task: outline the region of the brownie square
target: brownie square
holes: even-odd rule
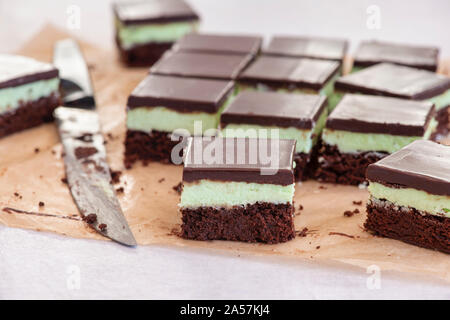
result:
[[[436,129],[437,123],[433,118],[434,114],[434,104],[426,101],[421,102],[395,98],[352,94],[347,94],[329,116],[322,134],[322,145],[319,151],[318,167],[315,173],[315,178],[321,181],[357,185],[365,181],[365,172],[368,165],[375,162],[396,151],[417,139],[429,139]]]
[[[136,0],[138,1],[118,2],[113,5],[113,9],[115,18],[116,38],[116,43],[119,50],[121,60],[126,64],[130,66],[146,66],[151,65],[159,59],[164,53],[172,47],[173,43],[185,34],[195,31],[199,20],[198,16],[190,6],[182,0]]]

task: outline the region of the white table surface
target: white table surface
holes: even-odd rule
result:
[[[0,225],[0,299],[32,298],[43,299],[103,298],[168,299],[270,299],[376,298],[450,299],[450,285],[434,279],[381,271],[379,286],[370,285],[373,275],[361,269],[324,266],[314,262],[282,259],[278,257],[240,257],[238,253],[227,255],[210,251],[158,246],[141,246],[135,249],[126,248],[110,242],[74,239],[52,234],[9,228]],[[268,37],[272,34],[301,34],[349,38],[352,52],[360,40],[376,38],[388,40],[441,46],[443,58],[450,56],[450,43],[448,39],[450,2],[445,0],[419,1],[361,1],[355,0],[333,1],[228,0],[224,1],[202,0],[189,1],[202,16],[202,31],[258,33]],[[11,52],[15,51],[48,21],[66,29],[68,6],[75,5],[81,9],[81,29],[71,30],[75,35],[102,46],[113,47],[112,17],[108,0],[39,0],[0,0],[0,52]],[[368,18],[366,10],[370,5],[377,5],[381,14],[381,29],[370,29],[365,25]]]

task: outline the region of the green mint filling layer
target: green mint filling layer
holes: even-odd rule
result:
[[[195,31],[198,25],[197,21],[181,22],[161,23],[129,25],[125,25],[116,20],[117,35],[123,48],[129,48],[141,44],[152,42],[174,42],[186,34]]]
[[[184,183],[181,199],[179,206],[183,208],[210,207],[230,207],[238,205],[242,205],[253,204],[257,202],[266,202],[280,204],[287,203],[292,204],[294,193],[294,184],[285,186],[270,184],[264,184],[241,182],[233,182],[202,180],[192,183]]]
[[[224,109],[232,100],[233,96],[230,96],[216,113],[196,112],[179,112],[162,106],[150,107],[140,107],[131,109],[127,111],[127,129],[148,132],[155,130],[166,132],[172,132],[178,129],[186,129],[191,135],[198,134],[195,130],[195,125],[201,123],[201,133],[203,133],[207,130],[212,129],[217,129],[219,123],[220,115]]]
[[[240,83],[236,84],[237,92],[239,92],[246,90],[261,91],[274,91],[288,93],[295,93],[318,94],[327,96],[328,106],[328,110],[332,111],[345,93],[334,91],[334,84],[339,76],[339,71],[335,76],[330,79],[321,90],[317,91],[312,89],[305,88],[305,89],[298,89],[289,90],[285,88],[282,88],[275,90],[268,86],[263,83],[259,83],[255,86]]]
[[[265,126],[245,124],[229,124],[224,128],[221,131],[222,136],[227,137],[260,137],[296,140],[296,153],[304,153],[308,154],[316,143],[319,136],[325,124],[327,116],[327,110],[324,110],[313,128],[309,130],[305,130],[292,127],[285,128],[273,126]]]
[[[438,111],[441,109],[450,105],[450,89],[439,95],[434,97],[428,100],[435,104],[435,108],[437,112]]]
[[[417,136],[402,136],[385,134],[371,133],[361,133],[329,129],[325,128],[322,133],[322,139],[326,144],[336,146],[341,153],[354,153],[370,151],[374,151],[392,153],[399,150],[414,141],[420,139],[429,139],[430,136],[436,128],[437,124],[436,120],[432,119],[423,137]]]
[[[429,214],[450,218],[450,209],[450,196],[436,195],[430,194],[424,191],[411,188],[391,188],[375,182],[369,182],[368,190],[372,197],[381,200],[385,199],[399,206],[410,207]]]
[[[358,72],[364,69],[365,68],[367,67],[357,66],[353,66],[350,72],[351,73]]]
[[[2,113],[19,107],[20,102],[36,101],[41,98],[50,96],[53,93],[58,92],[59,88],[59,78],[52,78],[54,79],[43,80],[37,81],[19,86],[0,89],[0,113]]]
[[[334,85],[335,81],[339,78],[340,74],[340,72],[337,74],[331,79],[326,84],[319,93],[323,95],[327,96],[328,104],[328,110],[331,112],[336,106],[343,96],[343,93],[334,91]]]

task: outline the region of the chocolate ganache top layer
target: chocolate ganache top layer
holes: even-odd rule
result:
[[[263,50],[263,54],[282,56],[303,57],[308,58],[330,60],[342,61],[345,55],[348,45],[347,40],[341,39],[322,38],[316,37],[281,36],[274,36],[271,40],[267,48]]]
[[[130,109],[138,107],[154,107],[163,106],[178,111],[182,112],[203,111],[201,112],[215,113],[222,105],[234,88],[234,82],[230,81],[201,79],[187,78],[181,78],[166,76],[148,75],[133,91],[129,97],[127,105]]]
[[[293,85],[302,88],[307,88],[315,90],[319,90],[338,72],[340,65],[338,62],[313,59],[285,57],[265,56],[260,56],[245,70],[239,75],[239,81],[246,83],[255,84],[259,83],[277,86],[288,86]]]
[[[52,64],[40,62],[36,60],[26,57],[16,55],[0,54],[0,89],[10,87],[14,87],[37,81],[50,79],[58,77],[59,73],[57,69]]]
[[[363,41],[359,46],[355,54],[354,65],[364,67],[383,62],[387,62],[432,71],[436,71],[438,63],[439,48],[434,47],[414,46],[403,44],[397,44],[388,42],[372,41]]]
[[[450,78],[445,76],[428,71],[387,63],[381,63],[362,70],[339,78],[335,83],[335,89],[350,92],[387,96],[416,100],[421,100],[431,98],[444,92],[450,88]]]
[[[353,94],[346,94],[327,119],[326,128],[330,129],[366,133],[374,133],[407,136],[423,136],[434,111],[434,103],[426,101],[414,101],[396,98]]]
[[[272,92],[242,91],[221,115],[221,124],[224,126],[231,123],[240,124],[250,124],[266,126],[293,127],[301,129],[312,129],[315,123],[327,105],[325,96],[309,94],[300,94]]]
[[[422,190],[432,194],[450,196],[450,147],[426,140],[416,140],[411,144],[396,152],[369,166],[367,170],[367,177],[369,181],[377,182],[382,184],[393,185],[400,187]]]
[[[262,37],[258,36],[248,36],[225,34],[195,33],[189,33],[175,43],[172,49],[175,51],[192,51],[199,52],[222,53],[249,54],[256,55],[260,50],[262,42]]]
[[[176,22],[190,20],[197,20],[200,18],[187,3],[181,0],[136,0],[134,1],[124,1],[113,4],[113,7],[116,18],[123,24],[128,25],[136,24],[159,23]]]
[[[170,51],[165,54],[149,71],[154,74],[169,75],[183,77],[193,77],[211,79],[215,79],[234,80],[252,59],[252,55],[240,54],[229,54],[207,53],[180,51]]]
[[[219,181],[227,181],[282,185],[289,185],[294,183],[293,166],[293,158],[296,142],[295,140],[281,140],[242,138],[209,138],[196,137],[189,138],[185,153],[183,175],[183,182],[192,182],[205,179]]]

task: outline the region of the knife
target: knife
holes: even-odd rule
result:
[[[53,63],[59,70],[61,81],[61,88],[64,106],[57,107],[54,112],[59,134],[64,150],[63,157],[67,180],[72,196],[81,214],[91,227],[101,234],[121,244],[129,246],[136,246],[136,241],[123,214],[114,189],[111,183],[111,174],[107,163],[103,137],[100,131],[99,118],[97,114],[93,88],[87,66],[77,42],[72,39],[57,41],[54,48]]]

